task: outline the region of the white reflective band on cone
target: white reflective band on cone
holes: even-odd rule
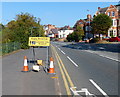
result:
[[[54,68],[53,63],[53,61],[51,61],[50,64],[50,68]]]
[[[28,66],[27,61],[27,59],[24,59],[24,66]]]

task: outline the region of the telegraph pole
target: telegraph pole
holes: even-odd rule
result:
[[[88,28],[88,33],[89,31],[88,36],[90,36],[90,10],[87,10],[88,12],[89,23]]]

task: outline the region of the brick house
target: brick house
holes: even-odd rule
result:
[[[79,26],[84,30],[85,38],[93,38],[93,34],[91,34],[91,24],[92,20],[93,20],[91,15],[89,14],[88,14],[86,19],[81,19],[76,22],[73,28],[75,31],[76,29],[76,27]]]
[[[51,33],[51,29],[56,29],[55,25],[49,24],[48,25],[44,25],[43,27],[45,31],[45,35],[47,35]]]
[[[119,31],[120,25],[120,12],[119,8],[120,4],[116,5],[111,5],[108,7],[102,8],[98,7],[98,9],[96,13],[95,14],[96,17],[98,14],[105,14],[111,17],[111,18],[113,22],[112,26],[113,27],[109,28],[107,36],[110,37],[115,36],[113,37],[120,36],[120,29]]]

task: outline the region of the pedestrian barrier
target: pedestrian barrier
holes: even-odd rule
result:
[[[29,69],[27,61],[27,57],[25,55],[24,57],[24,64],[22,72],[29,72]]]
[[[50,57],[50,67],[48,73],[51,74],[55,74],[55,72],[53,63],[53,59],[54,58]]]
[[[19,42],[9,42],[7,43],[3,43],[1,44],[0,42],[0,55],[2,55],[10,53],[17,50],[21,49],[20,44]]]

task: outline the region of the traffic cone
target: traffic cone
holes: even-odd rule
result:
[[[27,61],[27,57],[25,55],[24,57],[24,64],[22,72],[29,72],[29,69]]]
[[[53,58],[51,56],[50,61],[50,65],[49,72],[47,73],[51,74],[55,74],[55,72],[53,62]]]

